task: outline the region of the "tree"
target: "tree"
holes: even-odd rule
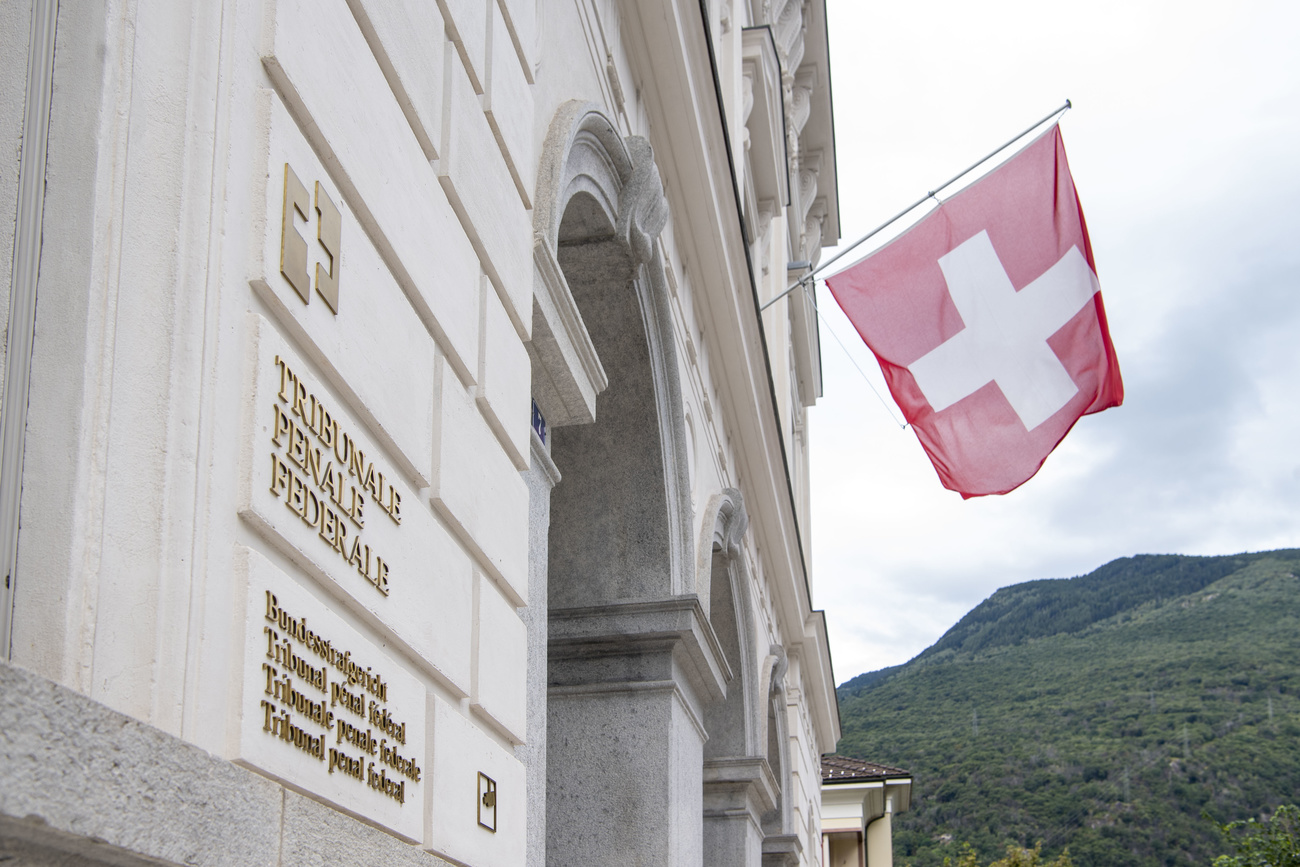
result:
[[[1236,821],[1218,827],[1220,832],[1226,841],[1236,849],[1237,854],[1219,856],[1213,863],[1213,867],[1300,867],[1300,808],[1295,805],[1281,805],[1271,817],[1262,822],[1253,818],[1245,821]]]
[[[1042,841],[1039,841],[1031,850],[1010,844],[1006,848],[1006,857],[989,863],[988,867],[1073,867],[1068,848],[1055,860],[1043,861],[1041,853]],[[979,867],[975,852],[967,842],[954,862],[949,856],[944,858],[944,867]]]

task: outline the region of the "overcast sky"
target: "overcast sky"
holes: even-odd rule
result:
[[[811,411],[815,604],[826,609],[837,681],[912,658],[996,588],[1028,580],[1084,574],[1117,557],[1143,553],[1217,554],[1300,546],[1300,2],[1197,3],[1096,0],[1086,3],[828,0],[842,235],[846,241],[860,236],[1069,98],[1075,103],[1060,125],[1090,232],[1105,305],[1126,388],[1124,406],[1083,418],[1034,479],[1009,495],[965,500],[943,488],[911,431],[899,428],[877,364],[820,282],[824,396]],[[830,332],[837,333],[890,405],[883,407]]]

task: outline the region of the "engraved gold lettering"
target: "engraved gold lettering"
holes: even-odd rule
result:
[[[265,718],[264,725],[264,731],[274,734],[276,733],[274,724],[279,722],[275,715],[277,708],[267,701],[263,700],[259,703],[264,711]]]
[[[305,486],[301,479],[291,473],[290,476],[290,482],[286,498],[286,506],[301,515],[305,508]]]
[[[322,479],[318,483],[322,491],[327,494],[334,503],[342,508],[338,491],[338,477],[332,462],[327,462]]]
[[[286,363],[277,355],[274,360],[274,364],[280,368],[280,386],[279,397],[282,402],[289,403],[289,389],[293,389],[295,381],[293,373],[289,369]]]
[[[364,562],[362,553],[363,549],[368,550],[368,546],[363,546],[359,538],[354,538],[352,542],[352,546],[347,556],[347,562],[358,569],[364,576]]]
[[[405,781],[399,781],[388,777],[385,770],[381,769],[376,774],[374,762],[370,762],[367,769],[367,783],[372,788],[395,800],[400,804],[404,804],[405,798]]]
[[[303,468],[305,463],[307,447],[306,435],[303,429],[292,423],[288,438],[287,457],[296,464],[299,468]]]
[[[369,458],[318,397],[282,358],[275,356],[279,377],[279,403],[272,403],[273,421],[270,440],[274,448],[270,492],[301,518],[345,562],[385,596],[389,595],[390,565],[360,536],[365,527],[365,505],[371,499],[397,524],[401,524],[401,493],[381,468]],[[349,532],[348,522],[357,530]]]
[[[308,420],[304,404],[308,396],[308,392],[305,385],[300,381],[295,378],[295,391],[291,405],[291,411],[306,424]]]
[[[322,407],[321,411],[323,418],[320,433],[320,437],[323,444],[326,449],[332,449],[337,428],[337,424],[326,410]]]
[[[281,437],[289,435],[293,428],[293,422],[287,413],[277,404],[273,404],[274,418],[273,426],[272,443],[277,447],[282,447]]]
[[[320,449],[314,446],[308,449],[306,456],[306,460],[304,469],[311,475],[313,481],[317,488],[323,491],[322,479],[321,458],[322,453]]]
[[[334,514],[332,510],[325,508],[322,512],[319,535],[319,537],[332,547],[336,547],[338,516]]]
[[[398,752],[396,747],[389,747],[387,739],[381,739],[379,746],[380,760],[408,778],[415,782],[419,781],[421,770],[413,758],[405,758]]]
[[[272,480],[270,490],[273,496],[279,497],[281,491],[289,487],[292,477],[292,472],[288,464],[275,453],[271,454],[272,462]]]
[[[331,747],[329,763],[329,772],[333,773],[336,769],[342,773],[359,781],[364,781],[363,771],[364,765],[362,760],[350,756],[345,752]]]
[[[331,685],[331,706],[340,706],[359,717],[365,719],[365,701],[364,696],[349,691],[342,684],[335,683]]]
[[[333,546],[340,555],[346,557],[347,537],[348,529],[346,524],[339,520],[336,524],[336,534],[333,541]]]
[[[351,650],[340,648],[311,628],[307,617],[297,617],[281,606],[273,593],[265,591],[265,613],[268,662],[260,663],[265,678],[263,696],[259,701],[265,733],[299,751],[322,762],[329,774],[337,773],[361,783],[404,806],[409,785],[419,785],[424,773],[415,756],[402,755],[401,749],[406,743],[406,723],[395,718],[386,704],[388,698],[387,683],[381,674],[353,659]],[[329,511],[324,524],[324,534],[330,536],[332,526],[346,527],[342,516]],[[332,681],[326,674],[331,667],[342,675],[343,681]],[[307,655],[320,659],[320,667],[312,665]],[[371,553],[371,562],[382,565],[382,559]],[[319,695],[303,689],[300,684],[319,690]],[[348,719],[335,714],[340,707]]]
[[[349,514],[359,527],[364,527],[364,496],[354,487],[350,487],[350,504],[348,507]]]
[[[344,431],[339,431],[335,438],[333,446],[336,458],[341,467],[345,468],[349,466],[353,444],[350,436]]]

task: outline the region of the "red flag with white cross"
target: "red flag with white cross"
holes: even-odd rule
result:
[[[1107,324],[1087,230],[1057,126],[1053,127],[997,169],[942,204],[896,240],[863,261],[827,280],[831,292],[878,360],[892,394],[947,487],[969,497],[1009,492],[1031,478],[1080,417],[1123,403],[1123,385]]]

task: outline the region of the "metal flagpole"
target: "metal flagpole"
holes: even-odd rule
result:
[[[964,170],[931,191],[869,232],[805,275],[794,285],[759,307],[760,313],[775,303],[810,281],[820,272],[931,198],[935,198],[937,194],[1030,133],[1055,116],[1060,115],[1072,108],[1072,102],[1067,99],[1064,105],[1053,111]]]

